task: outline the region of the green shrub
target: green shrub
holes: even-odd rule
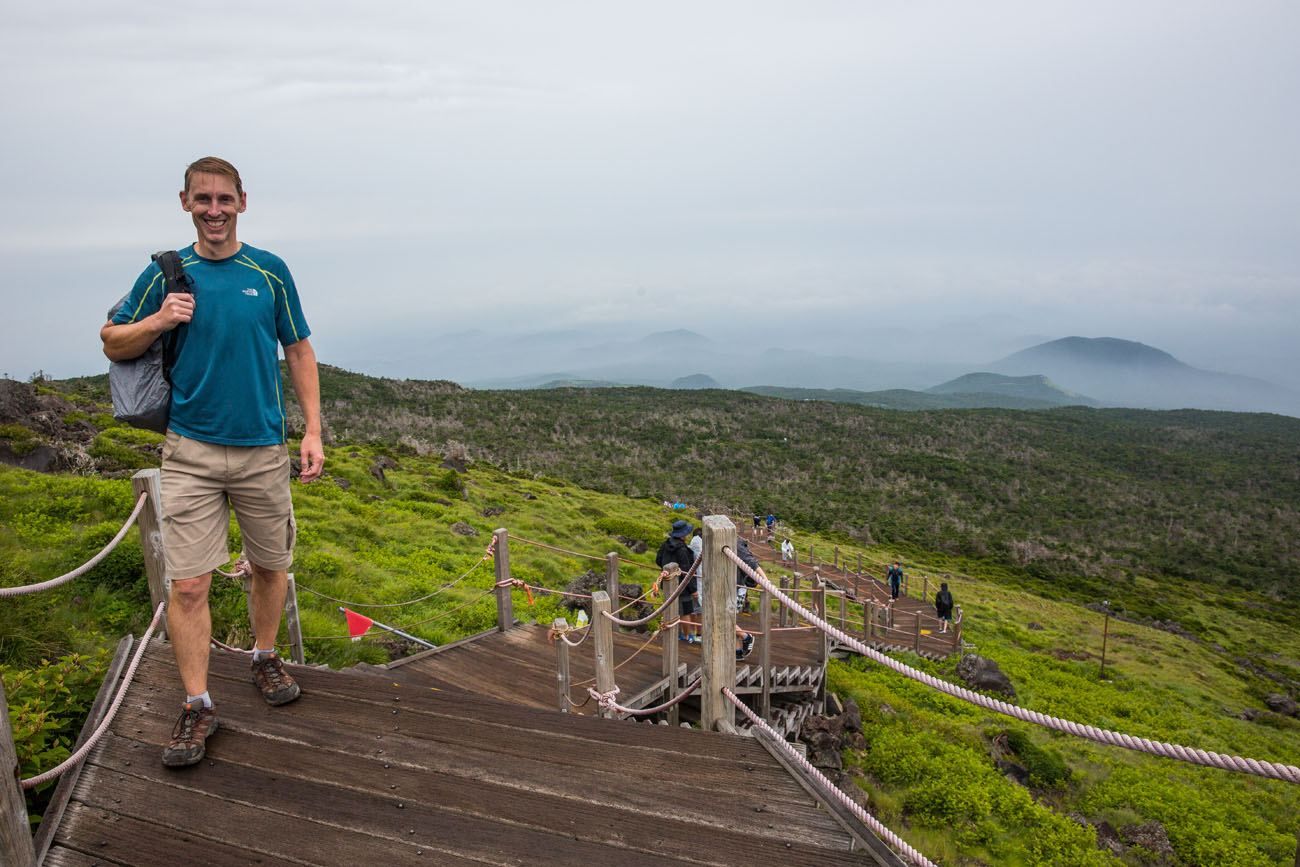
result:
[[[642,541],[652,546],[658,544],[666,534],[666,529],[643,523],[627,518],[615,516],[606,516],[595,521],[595,527],[612,537],[624,537]]]
[[[1030,773],[1029,783],[1033,787],[1055,787],[1067,783],[1071,776],[1071,772],[1065,760],[1058,751],[1050,747],[1037,745],[1026,732],[1020,729],[1011,728],[1006,731],[1009,746]]]
[[[13,453],[19,456],[30,454],[41,442],[40,438],[30,429],[18,424],[2,424],[0,428],[0,440],[6,441]]]

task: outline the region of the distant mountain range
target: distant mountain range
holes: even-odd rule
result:
[[[1111,406],[1163,409],[1190,408],[1300,415],[1300,394],[1265,380],[1195,368],[1152,346],[1119,338],[1074,336],[1040,343],[996,360],[961,364],[869,359],[820,345],[806,334],[773,346],[774,336],[716,340],[684,327],[644,335],[590,330],[544,331],[498,338],[481,332],[442,335],[399,357],[374,354],[367,372],[378,373],[385,367],[431,371],[431,378],[453,379],[473,388],[512,389],[571,387],[649,386],[663,388],[731,388],[801,399],[831,400],[902,409],[973,407],[1039,409],[1062,405]],[[864,340],[862,351],[889,352],[890,343]]]
[[[1185,364],[1164,351],[1136,342],[1112,338],[1067,337],[1025,349],[990,365],[991,371],[1012,376],[1043,375],[1066,388],[1086,394],[1106,405],[1165,409],[1192,408],[1237,411],[1267,411],[1300,416],[1300,394],[1261,379],[1202,370]]]

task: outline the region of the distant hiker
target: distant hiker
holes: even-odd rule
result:
[[[747,613],[749,609],[747,602],[747,588],[758,586],[757,582],[749,576],[738,566],[736,570],[736,582],[737,604],[739,610]],[[750,549],[747,541],[742,538],[737,540],[737,555],[748,567],[765,576],[758,560]]]
[[[901,584],[903,577],[903,570],[899,562],[895,561],[891,567],[887,570],[887,577],[890,589],[891,599],[895,600],[899,597]]]
[[[275,641],[285,600],[295,538],[286,432],[288,428],[278,355],[282,346],[289,376],[303,414],[300,480],[309,483],[320,476],[323,466],[318,368],[293,278],[281,258],[237,240],[237,220],[248,204],[237,169],[223,158],[205,157],[187,166],[179,199],[197,234],[196,242],[179,251],[183,271],[193,283],[194,293],[164,292],[165,279],[159,263],[152,263],[138,277],[125,302],[99,331],[106,357],[118,362],[139,358],[164,334],[179,328],[181,342],[171,369],[172,401],[161,466],[162,530],[168,583],[167,628],[186,698],[161,760],[168,766],[194,765],[204,759],[206,738],[219,728],[208,686],[211,629],[209,599],[212,571],[228,561],[229,507],[234,508],[251,568],[252,679],[268,705],[281,705],[297,699],[301,691],[275,654]]]
[[[770,542],[774,535],[774,531],[776,520],[775,515],[771,513],[766,515],[765,521],[768,541]]]
[[[935,605],[937,616],[942,622],[941,632],[946,632],[952,620],[954,601],[951,593],[948,588],[948,583],[941,583],[941,589],[936,593],[935,600]]]
[[[670,533],[661,545],[656,556],[656,564],[661,567],[660,579],[668,577],[667,566],[676,565],[681,569],[684,576],[695,563],[695,556],[687,541],[692,533],[693,527],[689,522],[680,519],[673,522]],[[699,595],[700,586],[696,576],[692,576],[679,597],[679,611],[682,618],[690,617],[700,610]],[[694,644],[700,643],[698,626],[684,623],[680,635],[681,640]]]
[[[780,547],[783,563],[788,563],[794,559],[794,547],[792,542],[789,538],[785,538]]]
[[[754,539],[758,538],[762,524],[763,518],[761,514],[756,513],[752,515],[753,525],[753,529],[752,534]]]

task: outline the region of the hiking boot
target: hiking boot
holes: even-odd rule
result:
[[[299,697],[301,691],[299,686],[288,673],[284,671],[283,664],[278,655],[270,655],[252,663],[251,669],[253,681],[268,704],[272,706],[278,706],[291,702]]]
[[[218,721],[214,708],[206,707],[200,702],[184,703],[181,716],[174,727],[170,741],[162,752],[162,763],[169,767],[183,767],[199,763],[204,757],[206,739],[218,730]]]

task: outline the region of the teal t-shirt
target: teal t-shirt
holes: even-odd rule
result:
[[[288,346],[310,335],[292,277],[281,258],[244,243],[235,255],[218,261],[198,257],[192,245],[178,251],[186,274],[192,278],[195,307],[192,321],[183,327],[182,347],[172,371],[172,400],[170,427],[185,437],[221,445],[252,446],[280,444],[287,439],[287,428],[276,344]],[[159,311],[165,284],[158,263],[151,263],[137,280],[125,303],[113,318],[114,324],[130,324]]]

